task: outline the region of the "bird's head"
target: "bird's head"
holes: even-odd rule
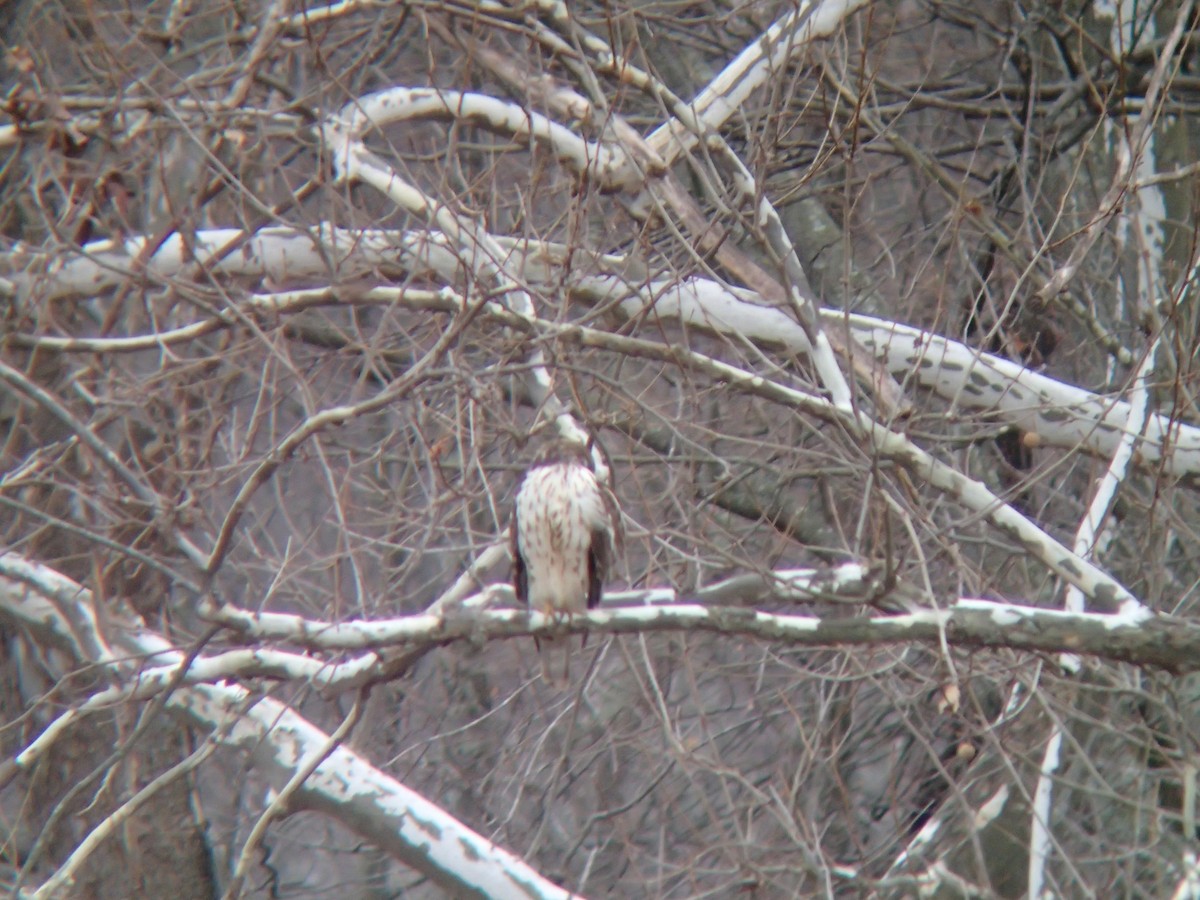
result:
[[[611,484],[612,471],[606,455],[593,436],[583,429],[572,415],[565,412],[552,418],[548,417],[540,419],[530,432],[530,436],[540,438],[541,442],[530,467],[567,463],[575,463],[589,469],[603,484]]]
[[[535,467],[567,463],[575,463],[594,470],[594,466],[590,450],[586,444],[559,436],[555,436],[548,439],[540,446],[530,466]]]

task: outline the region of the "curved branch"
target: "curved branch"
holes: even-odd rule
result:
[[[617,149],[585,140],[563,126],[538,113],[522,108],[513,103],[478,93],[397,86],[355,99],[333,117],[332,122],[359,138],[372,128],[415,119],[449,119],[485,128],[499,133],[536,141],[550,148],[556,158],[565,163],[575,172],[595,180],[607,190],[623,187],[620,177],[627,169],[624,155]]]

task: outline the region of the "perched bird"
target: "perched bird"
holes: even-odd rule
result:
[[[545,614],[568,617],[599,605],[603,584],[621,538],[620,516],[612,493],[597,477],[589,450],[580,443],[557,439],[543,448],[523,477],[517,489],[511,526],[514,589],[519,602]],[[568,637],[553,637],[539,641],[544,679],[555,687],[565,687],[569,680],[570,643]]]

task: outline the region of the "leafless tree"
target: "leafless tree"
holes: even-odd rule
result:
[[[765,3],[366,2],[12,2],[0,5],[4,100],[0,117],[0,585],[2,884],[18,897],[1000,897],[1095,896],[1200,897],[1196,852],[1200,629],[1192,620],[1200,577],[1200,411],[1196,407],[1197,10],[1194,1],[1065,3],[817,0]],[[508,526],[514,486],[544,432],[586,436],[621,505],[627,544],[601,608],[561,621],[517,608],[508,581]],[[588,634],[565,692],[540,679],[534,635]]]

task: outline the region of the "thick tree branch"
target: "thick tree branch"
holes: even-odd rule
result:
[[[527,900],[531,897],[564,900],[569,896],[517,858],[445,813],[442,809],[379,770],[345,746],[335,748],[293,794],[294,808],[308,808],[324,813],[424,875],[454,896]],[[264,697],[246,708],[250,693],[242,687],[225,682],[180,687],[169,696],[167,707],[213,735],[219,744],[249,753],[261,775],[278,791],[290,782],[302,761],[320,757],[330,747],[330,737],[280,701]],[[70,638],[70,627],[46,595],[57,595],[66,579],[49,569],[11,554],[0,555],[0,617],[38,639],[66,649],[76,649]],[[122,655],[106,664],[121,679],[135,679],[138,663],[168,667],[181,665],[186,657],[162,638],[134,622],[114,629],[113,646]],[[77,602],[86,606],[92,602],[91,592],[76,585]],[[76,664],[105,664],[98,660],[75,657]]]

